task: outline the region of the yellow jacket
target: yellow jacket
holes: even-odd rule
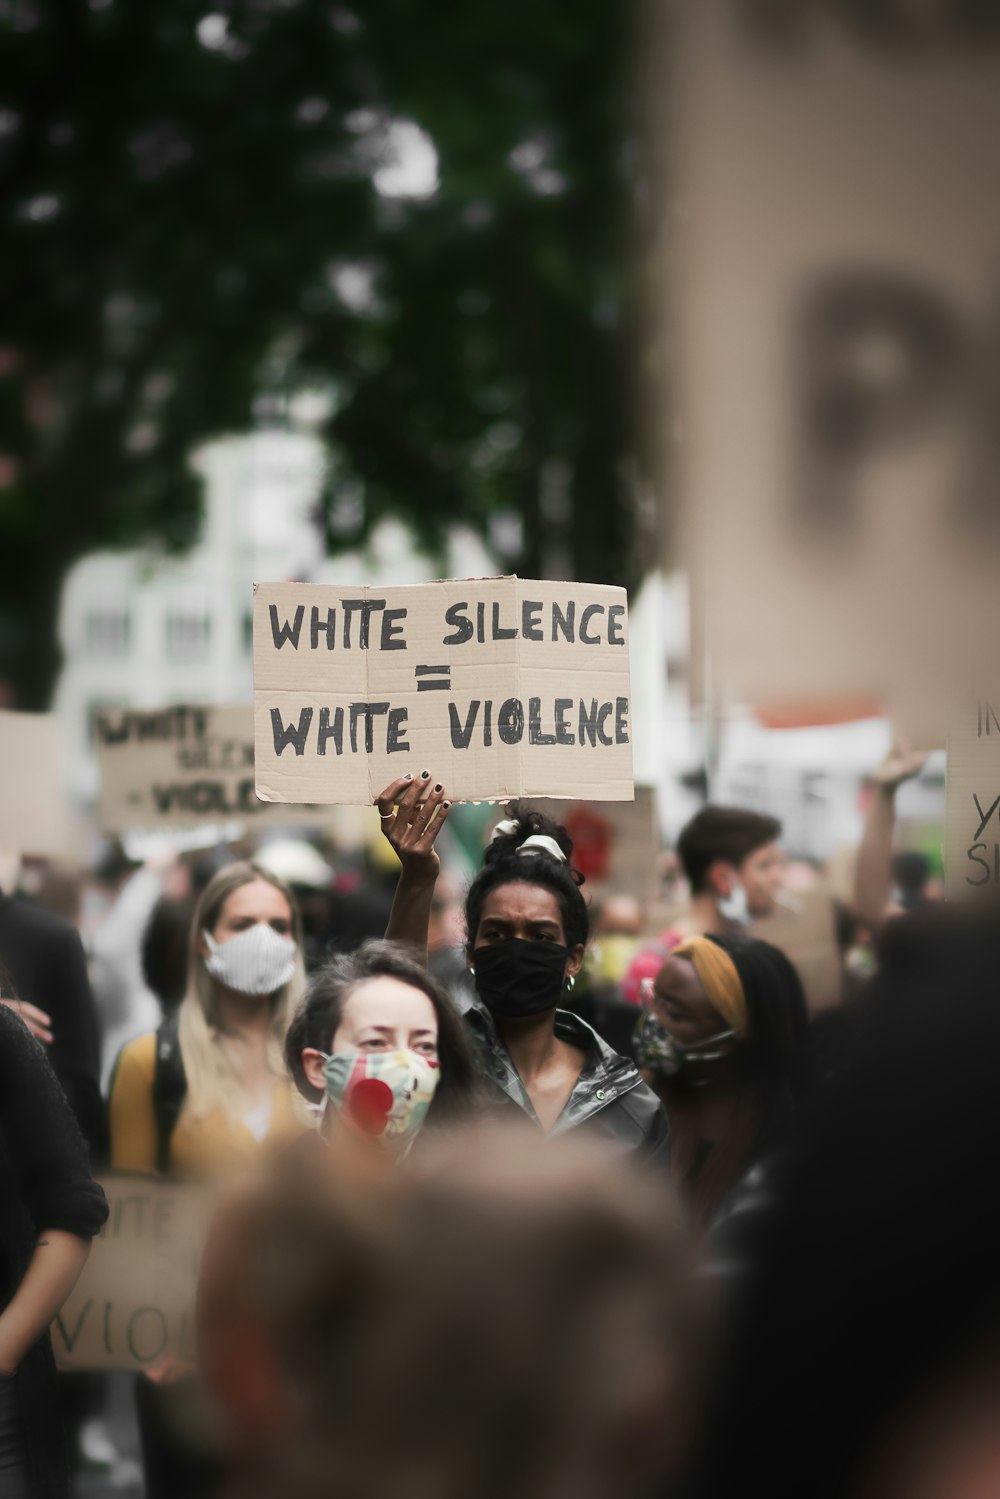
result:
[[[219,1110],[200,1118],[192,1118],[184,1108],[170,1138],[170,1167],[171,1175],[201,1177],[223,1175],[242,1165],[251,1164],[263,1149],[302,1133],[304,1127],[291,1080],[276,1080],[272,1092],[272,1111],[266,1135],[259,1141],[245,1123]],[[153,1095],[156,1037],[153,1031],[124,1046],[116,1068],[109,1101],[111,1168],[126,1171],[153,1172],[156,1168],[157,1126]]]

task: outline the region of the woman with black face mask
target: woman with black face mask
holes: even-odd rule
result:
[[[589,926],[587,908],[579,887],[583,879],[571,869],[572,842],[562,827],[536,811],[520,809],[515,802],[497,828],[466,899],[467,953],[476,995],[465,999],[465,1019],[480,1043],[483,1068],[498,1107],[519,1110],[546,1135],[584,1126],[643,1156],[665,1161],[668,1155],[668,1125],[657,1098],[642,1080],[634,1062],[613,1051],[581,1018],[559,1006],[582,967]],[[400,780],[377,799],[385,833],[404,861],[389,935],[419,944],[414,913],[430,906],[428,893],[421,904],[419,871],[412,856],[418,847],[430,854],[428,797]],[[425,860],[431,886],[437,865],[435,856]]]
[[[793,965],[779,949],[759,939],[729,934],[688,938],[668,955],[655,978],[642,981],[641,994],[645,1007],[637,1027],[636,1053],[643,1074],[664,1104],[671,1122],[673,1175],[706,1229],[716,1224],[724,1204],[754,1165],[785,1142],[797,1100],[807,1079],[808,1018],[802,987]]]

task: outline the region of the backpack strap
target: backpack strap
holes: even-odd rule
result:
[[[187,1085],[179,1039],[178,1016],[174,1013],[166,1018],[157,1029],[153,1084],[153,1100],[156,1123],[156,1170],[165,1175],[169,1170],[171,1139],[186,1097]]]

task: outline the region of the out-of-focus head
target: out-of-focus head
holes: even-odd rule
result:
[[[880,970],[867,996],[865,1024],[854,1033],[853,1055],[801,1123],[798,1152],[768,1215],[740,1301],[694,1492],[707,1499],[733,1494],[751,1471],[773,1499],[973,1499],[1000,1491],[997,1402],[1000,1379],[1000,1295],[996,1272],[1000,1242],[990,1196],[1000,1168],[1000,1094],[995,1084],[1000,1035],[996,990],[1000,935],[996,914],[948,910],[886,923]],[[773,1412],[781,1405],[782,1439],[774,1438]]]
[[[334,876],[334,871],[316,847],[304,839],[281,838],[268,841],[260,846],[254,860],[256,866],[267,871],[290,887],[321,891],[329,890]]]
[[[669,1475],[691,1418],[686,1360],[690,1304],[686,1239],[665,1183],[641,1178],[596,1142],[572,1136],[540,1146],[533,1132],[478,1126],[437,1136],[425,1152],[391,1173],[360,1174],[345,1155],[341,1169],[282,1174],[239,1211],[208,1250],[199,1341],[207,1374],[238,1442],[255,1457],[244,1493],[280,1492],[289,1499],[328,1492],[333,1470],[339,1496],[397,1499],[419,1491],[437,1499],[604,1498],[648,1494]],[[242,1358],[231,1355],[230,1329],[240,1342]]]
[[[931,871],[930,861],[926,855],[918,851],[906,850],[895,853],[892,860],[892,880],[896,891],[899,904],[908,910],[918,905],[925,896],[926,888],[930,879]]]
[[[643,927],[643,911],[641,902],[635,896],[616,894],[607,897],[603,903],[596,923],[595,934],[602,936],[616,935],[635,936],[641,934]]]
[[[693,895],[711,895],[724,911],[729,904],[735,920],[746,920],[771,914],[782,881],[783,857],[778,844],[782,826],[777,819],[740,808],[707,806],[694,816],[681,831],[676,848]]]

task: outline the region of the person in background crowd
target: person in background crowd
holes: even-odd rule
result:
[[[79,934],[88,957],[89,978],[100,1048],[103,1053],[110,1019],[103,969],[94,960],[91,941],[113,910],[112,895],[135,870],[118,845],[111,846],[99,867],[99,876],[88,881],[77,867],[46,859],[23,860],[20,868],[20,891],[32,910],[70,923]],[[111,1436],[105,1414],[110,1392],[109,1376],[94,1372],[61,1372],[58,1379],[58,1391],[65,1429],[77,1466],[126,1479],[137,1467],[121,1456]],[[107,1146],[102,1131],[100,1140],[90,1140],[92,1165],[104,1158]],[[118,1003],[117,993],[111,1001],[112,1007]]]
[[[283,1064],[284,1036],[305,989],[298,916],[290,891],[278,879],[248,862],[238,862],[222,868],[204,889],[195,910],[190,937],[187,990],[176,1016],[168,1018],[159,1029],[128,1044],[121,1054],[112,1080],[109,1107],[112,1165],[118,1169],[197,1177],[221,1176],[253,1160],[264,1143],[291,1138],[305,1126]],[[183,1430],[176,1429],[173,1408],[182,1405],[185,1389],[171,1393],[174,1370],[153,1369],[151,1377],[164,1381],[162,1388],[145,1377],[137,1380],[136,1391],[148,1499],[172,1499],[183,1492],[187,1499],[216,1491],[219,1476],[211,1460],[196,1451]]]
[[[288,1070],[305,1099],[322,1109],[320,1130],[327,1139],[345,1127],[398,1149],[408,1149],[422,1126],[439,1124],[469,1113],[477,1092],[474,1060],[465,1028],[449,996],[405,947],[370,940],[353,954],[332,959],[310,982],[308,992],[286,1035],[285,1054]]]
[[[407,1499],[415,1493],[441,1499],[643,1499],[666,1490],[690,1427],[695,1388],[690,1350],[699,1343],[686,1237],[666,1183],[633,1171],[615,1150],[578,1130],[540,1152],[526,1132],[481,1122],[432,1136],[397,1169],[377,1170],[367,1154],[354,1166],[346,1132],[331,1147],[339,1158],[334,1172],[312,1152],[223,1207],[208,1239],[199,1294],[198,1346],[206,1377],[225,1418],[235,1468],[234,1499]]]
[[[873,776],[869,803],[865,818],[862,840],[858,853],[855,881],[855,912],[860,919],[872,932],[878,932],[887,918],[901,914],[907,908],[908,892],[899,889],[894,879],[892,845],[895,826],[895,801],[900,786],[919,775],[927,760],[927,753],[894,745]]]
[[[297,1132],[301,1125],[283,1063],[284,1035],[305,989],[298,914],[288,888],[274,876],[246,861],[225,866],[209,883],[196,906],[190,935],[187,991],[176,1016],[155,1033],[146,1034],[124,1047],[114,1072],[109,1103],[112,1166],[117,1169],[200,1176],[228,1170],[238,1161],[252,1159],[261,1142]],[[173,1089],[168,1108],[156,1088]],[[165,1076],[166,1050],[177,1081]],[[166,1140],[164,1113],[172,1114]]]
[[[618,982],[623,977],[644,927],[643,904],[634,896],[622,893],[612,893],[604,899],[593,917],[594,937],[592,948],[593,969],[600,978]]]
[[[752,1484],[771,1499],[987,1499],[1000,1492],[1000,1281],[1000,1229],[991,1207],[992,1186],[1000,1173],[1000,1094],[995,1086],[1000,1026],[996,995],[1000,937],[996,913],[941,906],[887,922],[880,940],[879,964],[852,1059],[804,1120],[795,1158],[773,1203],[718,1366],[718,1386],[689,1489],[690,1499],[728,1499]]]
[[[668,1125],[654,1094],[644,1085],[634,1064],[611,1049],[584,1020],[559,1006],[562,995],[571,990],[582,965],[589,929],[587,908],[570,863],[572,844],[564,828],[542,815],[511,804],[506,820],[498,824],[484,856],[484,866],[471,885],[466,902],[467,952],[477,994],[465,1000],[465,1016],[481,1048],[484,1072],[499,1107],[517,1109],[546,1134],[583,1126],[614,1140],[625,1149],[662,1161],[668,1154]],[[443,788],[424,773],[418,780],[398,779],[377,799],[385,834],[396,850],[409,851],[427,837],[439,807],[447,811]],[[437,865],[436,855],[421,863],[411,853],[404,860],[389,930],[423,951]]]
[[[254,856],[254,862],[280,879],[291,889],[299,911],[303,935],[303,959],[307,975],[321,967],[335,944],[335,935],[331,926],[331,894],[335,871],[315,846],[302,838],[281,837],[263,842]]]
[[[171,877],[150,915],[141,936],[140,955],[142,973],[146,985],[159,1005],[161,1019],[168,1019],[177,1011],[186,991],[188,974],[188,950],[195,908],[204,890],[217,873],[233,861],[221,845],[216,852],[184,856],[179,859],[176,878]]]
[[[89,1252],[90,1242],[108,1216],[103,1192],[90,1176],[85,1145],[64,1093],[42,1047],[18,1016],[16,997],[0,1008],[0,1186],[3,1208],[0,1218],[0,1492],[4,1499],[65,1499],[69,1492],[67,1457],[61,1431],[59,1394],[47,1328],[75,1285]]]
[[[98,1007],[101,1032],[101,1081],[106,1092],[116,1059],[126,1043],[156,1027],[162,1017],[157,998],[146,982],[142,961],[142,945],[145,932],[162,899],[182,900],[187,890],[186,870],[171,853],[153,858],[131,872],[119,888],[101,923],[91,933],[89,945],[91,978]]]
[[[464,945],[464,916],[460,888],[449,879],[439,876],[433,895],[428,933],[428,967],[433,976],[451,993],[459,992],[468,981]]]
[[[756,919],[772,914],[782,882],[784,858],[778,842],[782,827],[778,819],[740,808],[705,806],[683,827],[676,849],[690,890],[690,906],[656,941],[643,947],[632,962],[623,983],[623,996],[631,1003],[640,1004],[640,983],[656,976],[665,957],[686,937],[740,932]]]
[[[632,1057],[635,1026],[635,1007],[623,997],[622,982],[640,945],[644,919],[642,904],[634,896],[613,893],[591,911],[591,922],[594,935],[578,982],[567,1006],[591,1025],[614,1051]]]
[[[15,995],[20,1016],[44,1047],[93,1159],[100,1155],[103,1132],[103,1117],[99,1078],[97,1018],[82,943],[72,924],[0,889],[0,967],[6,972],[7,986],[0,979],[0,1004],[13,1005]]]
[[[727,1199],[753,1166],[780,1141],[804,1081],[808,1025],[804,995],[796,971],[784,954],[770,944],[748,936],[726,935],[688,937],[667,956],[654,980],[645,980],[644,996],[649,1006],[639,1025],[636,1052],[643,1072],[665,1106],[671,1127],[673,1176],[705,1229],[715,1224]]]
[[[937,898],[932,894],[933,886],[931,863],[927,855],[917,850],[903,850],[892,855],[891,872],[893,888],[893,899],[902,911],[910,912],[919,909],[927,900]]]

